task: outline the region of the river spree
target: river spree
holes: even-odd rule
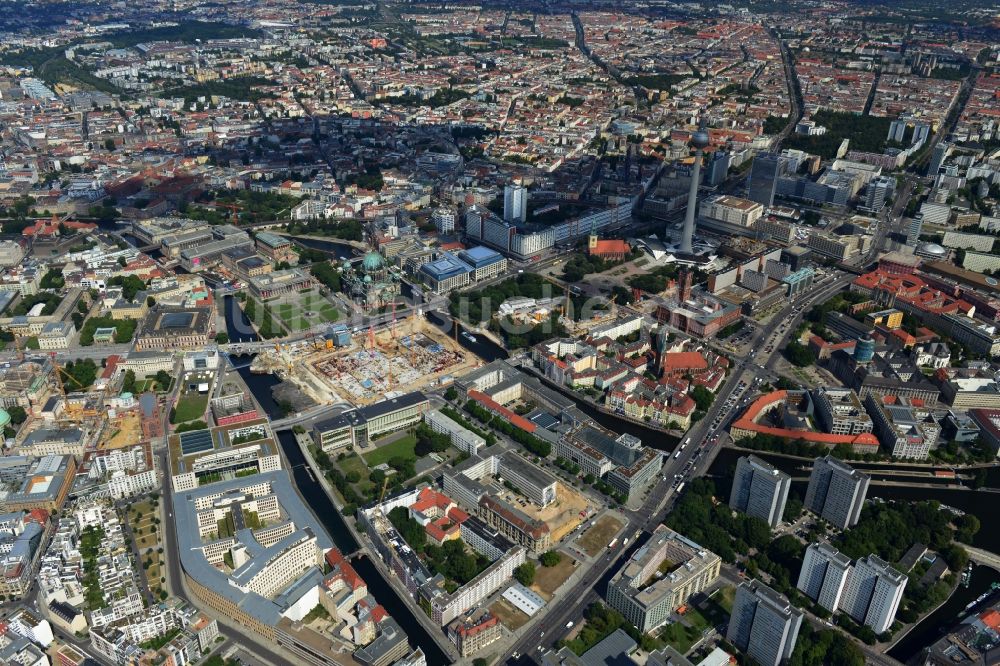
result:
[[[291,431],[278,432],[277,437],[299,492],[342,552],[351,553],[357,550],[359,545],[339,512],[313,474]],[[423,649],[429,663],[447,665],[450,661],[404,601],[383,577],[375,565],[365,555],[352,560],[353,566],[366,582],[369,590],[395,619],[414,645]],[[281,418],[282,414],[270,391],[280,381],[272,375],[251,374],[247,364],[242,364],[238,372],[257,401],[271,419]],[[251,340],[257,338],[234,298],[226,296],[224,306],[225,318],[231,339],[236,339]]]

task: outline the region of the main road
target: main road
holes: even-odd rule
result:
[[[671,511],[678,497],[672,485],[676,475],[685,480],[702,475],[708,470],[721,447],[713,443],[713,436],[723,429],[731,416],[741,407],[739,396],[751,387],[752,378],[772,370],[784,341],[794,330],[795,321],[816,301],[825,300],[844,288],[853,276],[840,274],[829,285],[821,286],[791,301],[765,325],[757,329],[749,345],[750,349],[763,350],[768,343],[773,345],[771,352],[760,351],[742,358],[734,367],[705,416],[689,430],[684,440],[694,443],[667,459],[650,497],[659,498],[636,511],[625,511],[628,522],[620,533],[631,538],[639,532],[651,532]],[[503,660],[511,659],[515,655],[527,655],[543,646],[543,642],[554,642],[567,633],[566,623],[578,620],[589,603],[600,600],[599,589],[630,550],[621,548],[605,551],[589,571],[574,587],[560,595],[539,623],[510,648]]]

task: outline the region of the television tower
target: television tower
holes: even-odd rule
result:
[[[700,181],[700,172],[703,159],[704,150],[709,144],[710,138],[702,125],[692,136],[689,144],[695,151],[695,155],[687,204],[687,208],[680,246],[680,253],[689,255],[693,254],[692,242],[695,225],[695,218],[697,206],[697,194]]]

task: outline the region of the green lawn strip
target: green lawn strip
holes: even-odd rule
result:
[[[176,424],[199,419],[204,415],[208,402],[208,395],[187,394],[182,396],[176,403],[171,422]]]
[[[413,434],[408,434],[403,437],[389,444],[379,447],[374,451],[365,455],[364,458],[369,467],[375,467],[386,462],[395,457],[401,457],[415,459],[415,452],[416,436]]]

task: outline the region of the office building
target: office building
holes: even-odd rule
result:
[[[865,499],[870,480],[868,475],[853,468],[829,455],[815,459],[804,502],[805,508],[819,515],[836,527],[844,529],[857,524]]]
[[[531,517],[513,505],[490,495],[482,494],[479,499],[476,511],[484,523],[506,538],[536,554],[540,554],[550,549],[552,545],[552,536],[548,525],[544,522]]]
[[[737,589],[726,637],[735,646],[744,652],[761,666],[777,666],[792,656],[803,616],[801,612],[789,603],[787,598],[757,580],[742,582]]]
[[[448,435],[453,446],[471,455],[476,454],[486,445],[485,439],[437,410],[431,410],[422,415],[426,424],[435,432]]]
[[[851,560],[824,541],[811,544],[806,550],[796,587],[807,596],[832,613],[838,610],[844,589],[851,570]]]
[[[508,451],[500,456],[498,471],[506,481],[510,482],[522,494],[538,505],[543,507],[547,506],[556,500],[558,483],[555,477],[540,467],[528,462],[512,451]]]
[[[504,208],[503,210],[504,222],[523,223],[527,220],[527,208],[528,196],[527,189],[520,185],[509,184],[504,188]]]
[[[751,455],[742,457],[738,461],[729,506],[734,509],[764,520],[773,528],[781,522],[791,481],[789,475],[777,469],[758,457]]]
[[[730,154],[722,150],[718,150],[712,153],[705,166],[705,172],[704,183],[710,187],[715,187],[719,185],[726,179],[732,160]]]
[[[72,486],[77,467],[74,457],[70,455],[47,455],[33,461],[27,473],[12,492],[8,493],[6,500],[6,510],[11,511],[30,511],[36,509],[43,509],[51,513],[61,508]]]
[[[906,245],[914,247],[918,244],[920,236],[922,232],[923,218],[922,214],[918,212],[910,220],[907,227]]]
[[[468,616],[455,619],[447,628],[449,637],[458,649],[459,653],[462,657],[470,657],[502,637],[503,627],[498,617],[492,614],[487,610],[471,612]]]
[[[811,393],[818,422],[824,431],[833,434],[858,434],[866,432],[872,432],[873,425],[871,419],[865,411],[858,396],[853,390],[829,387],[821,387],[812,391]]]
[[[892,194],[894,190],[895,182],[893,178],[886,176],[877,176],[868,183],[865,195],[865,208],[870,212],[877,212],[882,210],[887,200]]]
[[[359,408],[348,410],[330,419],[315,423],[313,427],[313,439],[326,453],[347,446],[369,446],[369,442],[379,435],[401,429],[420,421],[424,412],[430,407],[426,396],[419,392],[414,392]]]
[[[942,324],[954,340],[970,348],[974,353],[991,356],[1000,355],[1000,334],[998,334],[996,325],[983,323],[972,318],[945,313],[942,317]]]
[[[786,295],[791,299],[809,290],[813,286],[814,273],[813,269],[806,267],[793,272],[780,279],[788,287],[788,291]]]
[[[882,634],[892,626],[908,580],[906,576],[893,568],[874,554],[858,560],[849,574],[843,591],[840,608],[858,622],[870,627],[877,634]]]
[[[443,627],[456,618],[476,607],[502,587],[510,583],[515,569],[526,561],[526,551],[519,547],[514,547],[473,579],[453,592],[448,592],[442,587],[435,587],[433,580],[421,592],[430,597],[431,619]]]
[[[657,526],[650,540],[635,552],[608,584],[608,603],[644,634],[660,626],[690,597],[704,590],[718,578],[722,559],[662,524]]]
[[[476,246],[459,252],[458,256],[461,261],[471,267],[472,271],[470,277],[473,282],[477,282],[495,277],[505,273],[507,266],[507,259],[502,255],[494,250],[480,246]]]
[[[779,160],[778,156],[761,154],[755,157],[752,164],[748,184],[747,199],[759,203],[765,207],[773,207],[779,168]]]
[[[701,204],[699,212],[702,217],[718,220],[741,227],[751,227],[761,218],[764,212],[764,206],[758,202],[729,195],[718,195],[707,199]]]
[[[435,226],[441,234],[449,234],[454,232],[456,228],[456,214],[454,210],[447,208],[437,208],[432,213],[431,218]]]
[[[939,173],[953,146],[947,142],[941,141],[933,149],[927,173],[931,176],[935,176]]]
[[[453,289],[465,287],[469,284],[472,267],[457,258],[449,252],[445,252],[433,261],[426,263],[420,267],[419,274],[421,281],[435,293],[443,294]]]
[[[928,457],[931,445],[936,442],[941,429],[930,412],[923,403],[896,396],[889,400],[873,392],[869,392],[865,398],[864,403],[873,420],[875,434],[884,448],[890,451],[894,458],[923,459]]]

